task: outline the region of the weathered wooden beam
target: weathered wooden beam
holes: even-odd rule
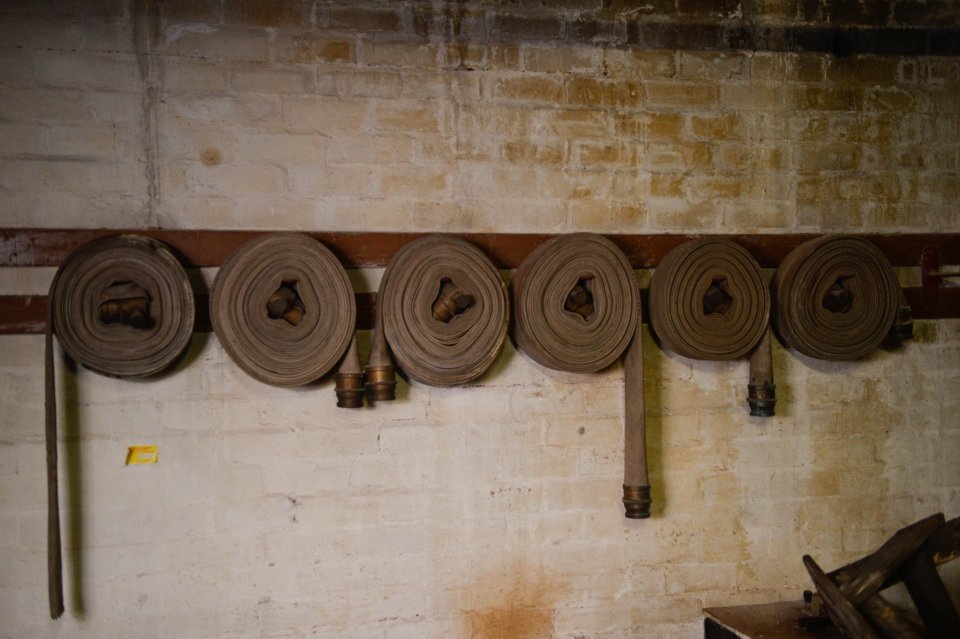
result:
[[[855,606],[862,604],[865,600],[880,590],[882,586],[904,563],[915,552],[944,524],[944,516],[940,513],[923,519],[899,530],[876,551],[868,556],[857,568],[849,573],[849,578],[839,587],[846,598]]]
[[[926,541],[923,547],[933,560],[934,564],[938,566],[960,557],[960,516],[946,522]],[[849,579],[869,557],[865,557],[830,572],[829,576],[836,582]],[[902,575],[898,572],[886,579],[880,588],[881,591],[902,581]]]
[[[906,586],[928,633],[930,639],[955,639],[960,636],[960,617],[936,569],[933,559],[925,549],[919,549],[904,565],[901,572]]]
[[[960,558],[960,516],[947,522],[925,545],[933,560],[936,565],[941,565],[950,561]]]
[[[879,639],[878,635],[842,592],[838,586],[826,575],[815,561],[808,555],[804,555],[803,562],[817,590],[820,594],[832,619],[835,623],[847,637],[859,639]]]
[[[879,594],[875,594],[867,599],[860,609],[870,622],[880,633],[886,639],[926,639],[923,629],[910,619],[899,609],[890,603]]]
[[[0,229],[0,266],[57,266],[80,245],[101,237],[125,233],[135,233],[161,240],[173,248],[188,265],[202,267],[219,266],[240,244],[269,231],[118,229],[52,229],[20,228],[16,229]],[[309,233],[324,243],[349,267],[382,267],[401,246],[427,233],[387,233],[314,232]],[[938,234],[857,234],[876,244],[894,266],[918,266],[923,247],[935,246],[943,264],[960,264],[960,233]],[[487,254],[498,268],[516,268],[536,246],[552,236],[547,234],[452,233],[475,244]],[[682,243],[704,235],[674,234],[608,234],[609,238],[622,249],[635,269],[655,266],[670,250]],[[718,235],[736,242],[747,248],[763,267],[775,267],[793,248],[817,234],[788,234]]]

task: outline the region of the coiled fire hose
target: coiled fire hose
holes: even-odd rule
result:
[[[639,291],[631,265],[621,251],[607,239],[589,232],[553,237],[536,248],[519,267],[513,280],[514,335],[519,348],[538,363],[552,369],[583,373],[601,371],[625,353],[625,455],[623,498],[626,518],[649,518],[651,501],[646,455],[643,401],[642,346]]]
[[[299,386],[315,381],[326,374],[341,359],[354,337],[356,307],[353,289],[339,260],[317,240],[300,233],[275,233],[250,240],[237,249],[224,263],[216,276],[210,300],[210,314],[214,330],[231,359],[248,374],[259,381],[276,386]]]
[[[775,395],[770,354],[769,325],[771,298],[759,264],[744,248],[728,240],[716,238],[705,238],[684,243],[668,253],[656,268],[649,289],[650,316],[652,327],[665,348],[685,357],[702,360],[733,360],[751,353],[751,379],[747,393],[752,416],[770,416],[774,415]]]
[[[772,283],[776,307],[774,322],[776,330],[787,345],[810,357],[828,360],[850,360],[862,358],[871,353],[887,338],[896,343],[912,335],[911,313],[890,263],[875,245],[865,239],[847,236],[826,236],[803,243],[792,251],[779,266]]]
[[[192,335],[195,314],[193,293],[185,271],[171,252],[161,243],[146,237],[124,235],[97,240],[81,247],[67,258],[56,273],[49,292],[45,353],[45,427],[48,489],[48,591],[51,618],[57,618],[63,613],[62,563],[59,515],[56,386],[53,346],[54,333],[68,357],[96,372],[113,377],[145,377],[158,373],[174,362],[185,349]]]
[[[498,356],[507,332],[509,317],[509,308],[506,287],[497,269],[479,249],[462,239],[440,235],[431,235],[409,242],[393,255],[383,275],[378,296],[378,317],[372,342],[370,363],[368,367],[368,393],[376,399],[392,399],[392,386],[384,396],[374,397],[378,388],[370,386],[372,372],[374,383],[386,384],[384,369],[390,365],[385,347],[387,343],[400,368],[413,380],[433,386],[451,386],[466,383],[482,375]]]

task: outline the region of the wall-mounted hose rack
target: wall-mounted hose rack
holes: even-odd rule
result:
[[[623,354],[625,374],[624,474],[623,502],[627,519],[649,518],[652,500],[647,467],[643,402],[642,343],[638,312],[650,306],[640,298],[631,269],[659,266],[647,295],[657,307],[648,316],[667,348],[697,359],[732,359],[751,353],[750,415],[773,417],[775,401],[768,322],[772,300],[760,268],[778,267],[772,289],[781,299],[776,324],[785,342],[813,358],[854,359],[868,354],[887,336],[897,343],[912,334],[911,305],[916,318],[960,317],[960,287],[940,286],[956,274],[941,264],[960,265],[960,234],[866,236],[750,235],[701,238],[685,235],[571,235],[468,234],[458,237],[418,234],[366,233],[272,234],[250,231],[161,231],[7,229],[0,232],[0,267],[59,267],[48,296],[0,296],[0,333],[46,333],[45,379],[48,494],[48,564],[50,616],[57,619],[63,611],[55,378],[54,333],[70,357],[97,371],[116,376],[143,376],[165,367],[181,351],[195,326],[208,330],[211,322],[232,358],[253,377],[278,386],[301,385],[322,375],[337,361],[337,406],[356,408],[363,404],[354,328],[374,328],[375,354],[378,336],[386,339],[409,378],[432,385],[458,385],[483,373],[499,352],[508,326],[508,290],[495,268],[519,268],[514,279],[515,335],[519,348],[549,368],[579,372],[599,370]],[[386,267],[381,286],[382,309],[374,322],[377,300],[373,294],[354,295],[342,267]],[[193,291],[184,267],[220,267],[209,306],[205,290]],[[367,371],[368,401],[390,401],[392,393],[378,392],[380,363],[372,358]],[[918,266],[923,286],[901,290],[891,266]],[[338,334],[332,348],[304,349],[303,337],[317,335],[320,342]],[[152,364],[145,369],[114,368],[140,358]],[[593,362],[602,342],[615,345],[608,357]],[[141,337],[140,329],[150,329],[160,354]],[[460,311],[468,321],[447,324]],[[312,368],[321,351],[322,370]],[[450,365],[472,363],[464,372]],[[325,312],[321,298],[335,302]],[[336,326],[316,323],[334,317]],[[598,327],[613,327],[614,333],[598,332]]]
[[[0,230],[0,267],[56,267],[77,247],[98,238],[132,232],[159,240],[172,247],[187,267],[218,267],[243,243],[269,231],[76,229],[51,229],[22,228]],[[895,267],[926,267],[925,273],[936,272],[937,277],[923,277],[923,286],[905,288],[904,293],[916,319],[960,318],[960,287],[949,286],[952,279],[940,276],[939,265],[960,265],[960,233],[932,233],[928,234],[860,234],[877,246]],[[310,234],[328,246],[347,268],[383,267],[402,246],[427,233],[382,233],[324,232]],[[517,268],[532,250],[553,236],[545,234],[454,233],[481,249],[498,268]],[[634,268],[655,268],[669,251],[685,242],[703,236],[680,234],[613,234],[607,235],[624,253]],[[42,334],[45,327],[46,297],[34,295],[0,295],[0,334]],[[820,234],[744,234],[715,236],[732,240],[749,251],[763,268],[775,268],[792,249]],[[372,329],[376,303],[376,293],[357,293],[357,329]],[[198,291],[196,331],[211,330],[203,291]],[[937,269],[931,268],[931,255],[936,255]],[[643,306],[646,320],[647,306],[644,292]]]

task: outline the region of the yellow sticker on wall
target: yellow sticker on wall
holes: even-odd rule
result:
[[[146,445],[142,446],[129,446],[125,464],[127,465],[146,464],[156,464],[158,461],[158,446],[154,445]]]

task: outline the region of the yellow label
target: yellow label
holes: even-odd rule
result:
[[[143,446],[129,446],[125,464],[127,465],[142,464],[156,464],[158,461],[158,446],[154,445],[145,445]]]

